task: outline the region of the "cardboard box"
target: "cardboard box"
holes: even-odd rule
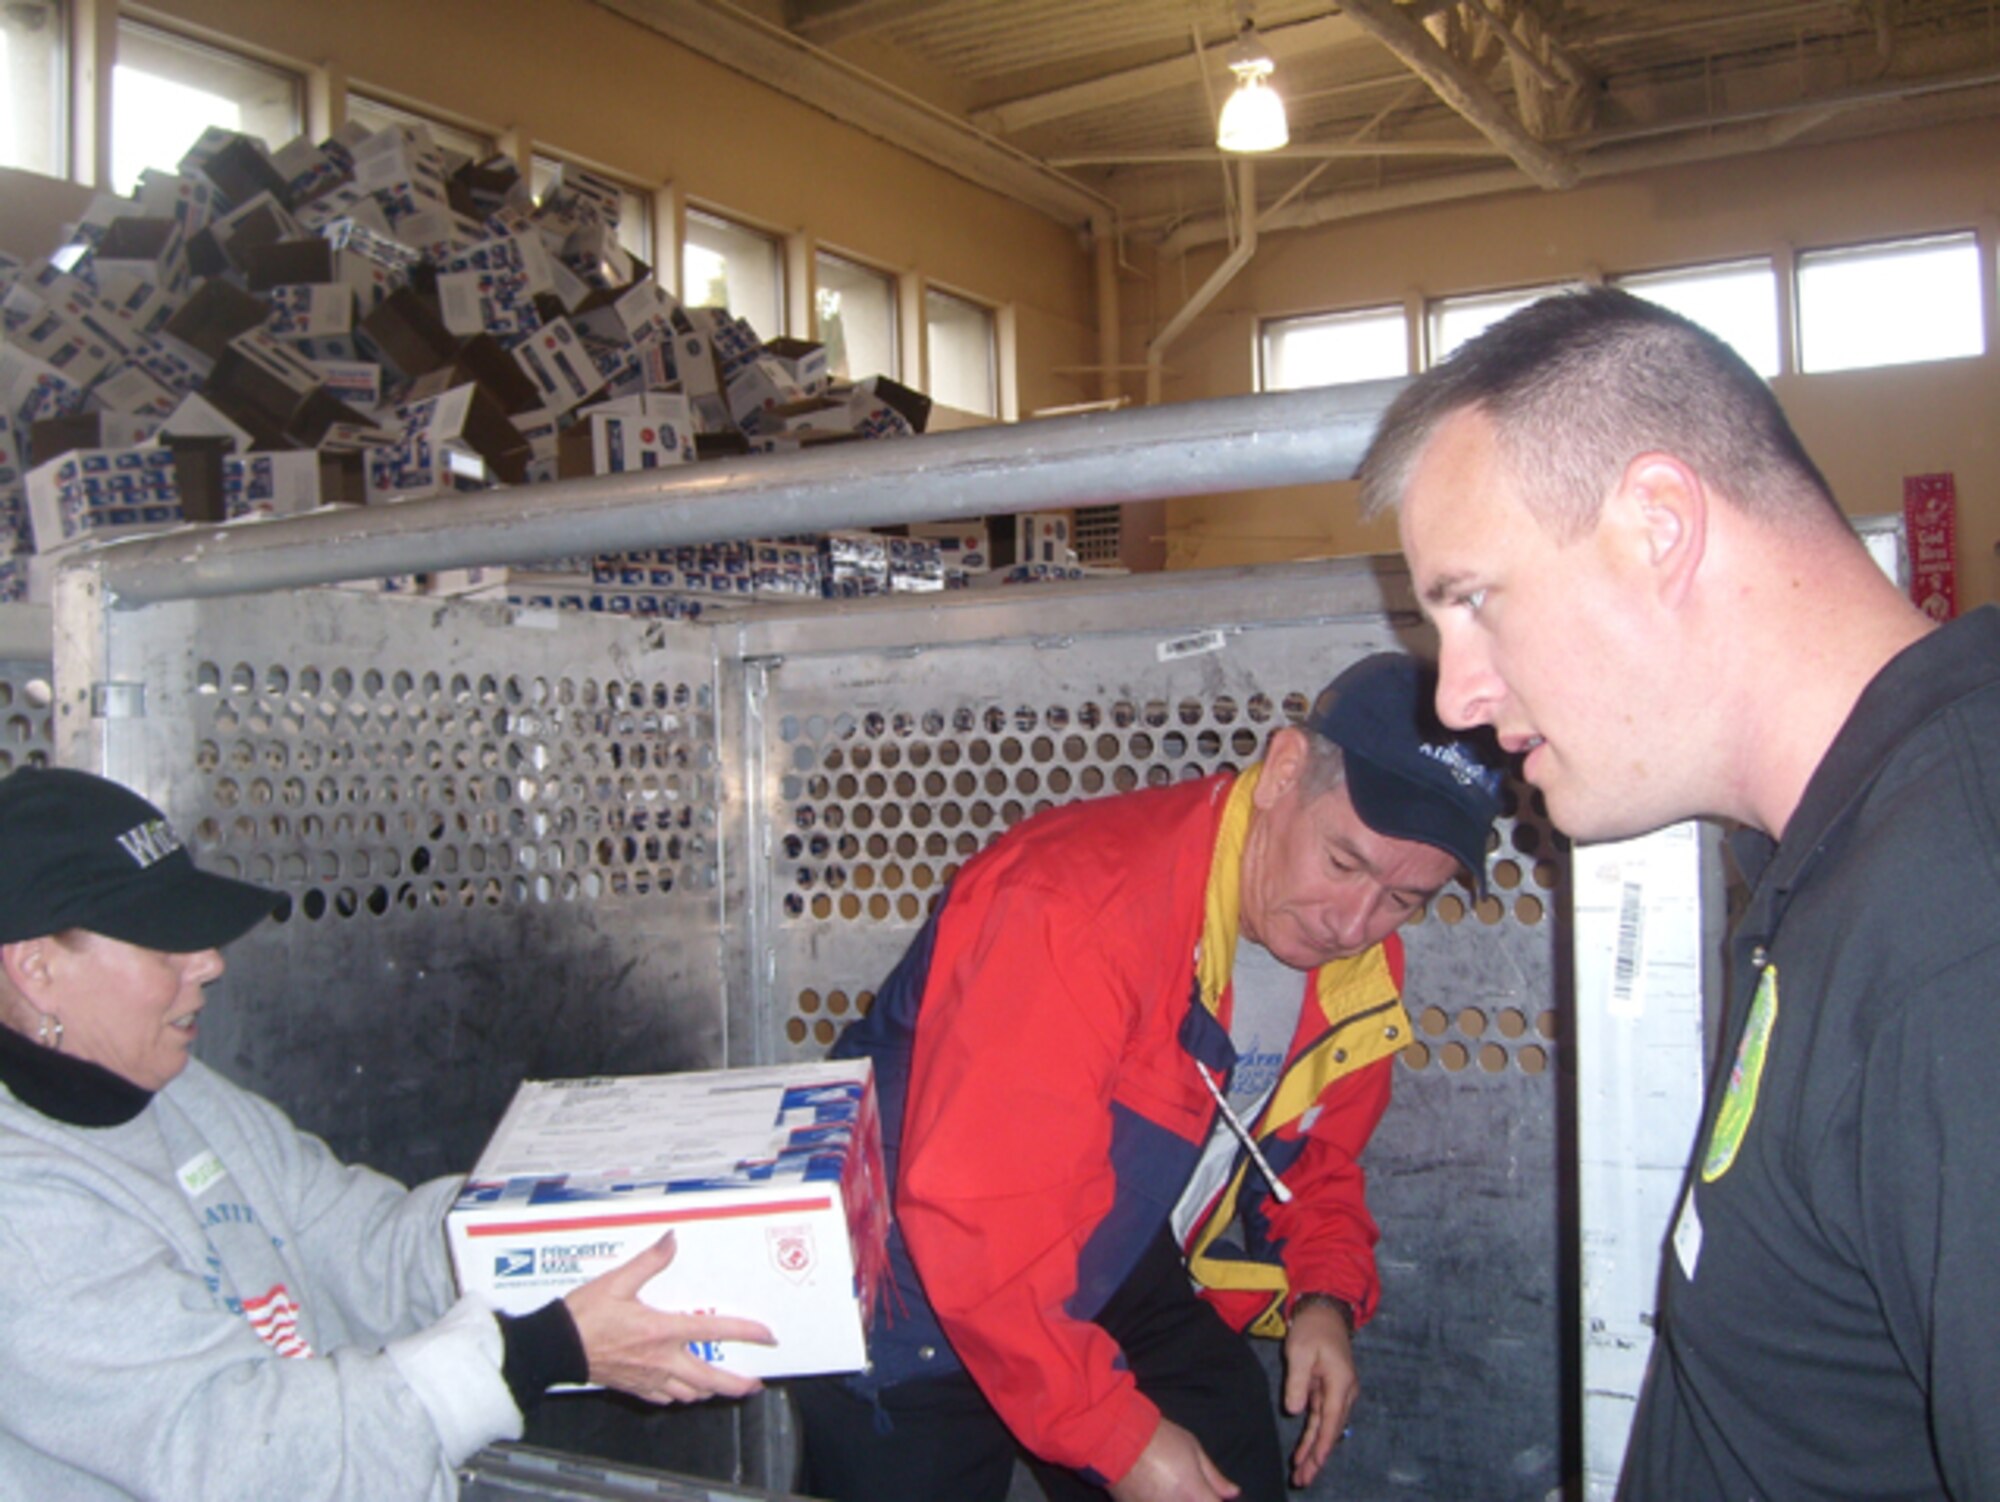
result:
[[[794,382],[809,396],[818,396],[827,391],[829,380],[826,351],[822,343],[787,337],[777,337],[764,342],[762,354],[783,364]]]
[[[164,325],[165,333],[215,362],[223,358],[233,337],[263,326],[271,311],[265,301],[222,280],[211,279],[198,288]]]
[[[227,456],[222,460],[222,491],[226,515],[231,520],[246,517],[280,517],[300,514],[324,504],[322,478],[327,461],[315,450],[269,451]]]
[[[808,393],[792,377],[789,366],[780,360],[759,356],[745,363],[729,382],[726,399],[732,420],[748,434],[762,431],[762,423],[774,409],[789,408],[806,400]]]
[[[886,1266],[887,1195],[872,1074],[866,1060],[695,1073],[523,1083],[445,1221],[448,1241],[461,1288],[510,1313],[525,1314],[632,1257],[673,1229],[678,1252],[672,1265],[643,1289],[640,1297],[662,1309],[714,1312],[759,1320],[773,1330],[775,1347],[722,1342],[700,1353],[731,1371],[771,1378],[858,1370],[866,1364],[865,1330]]]
[[[522,234],[487,239],[440,261],[437,288],[444,324],[462,337],[488,333],[509,341],[534,333],[545,321],[536,300],[538,294],[552,291],[554,283],[546,250],[537,236]]]
[[[902,420],[910,434],[921,434],[925,432],[933,404],[929,396],[899,383],[885,376],[877,375],[858,382],[852,387],[851,404],[856,407],[857,417],[854,425],[858,432],[864,427],[860,415],[877,407],[886,408]]]
[[[266,193],[278,199],[287,191],[285,179],[272,162],[263,142],[247,135],[210,126],[178,164],[182,172],[198,174],[216,187],[228,201],[241,204]]]
[[[603,385],[603,380],[567,318],[550,323],[512,351],[513,356],[536,386],[540,405],[561,413],[577,406]]]
[[[354,293],[342,283],[294,283],[270,287],[263,292],[271,310],[263,330],[274,338],[287,341],[331,339],[347,335],[353,327]]]
[[[313,237],[299,240],[272,241],[246,250],[244,265],[249,291],[261,294],[282,286],[332,283],[335,279],[335,249],[324,239]]]
[[[31,530],[36,551],[44,555],[82,541],[150,532],[181,524],[182,516],[173,452],[165,448],[70,451],[28,472],[26,483]]]
[[[1066,512],[1020,513],[1016,518],[1016,540],[1015,563],[1065,566],[1076,562],[1070,543],[1070,520]]]
[[[410,288],[403,287],[392,293],[364,317],[357,328],[365,347],[404,378],[412,378],[450,364],[460,344],[430,304]]]
[[[942,563],[947,570],[955,569],[967,573],[985,573],[991,566],[992,556],[987,525],[982,522],[950,522],[946,523],[913,523],[908,526],[909,536],[930,541],[938,548]]]
[[[365,447],[366,493],[370,504],[488,488],[495,479],[512,485],[522,482],[530,455],[529,444],[489,395],[469,383],[438,390],[428,389],[437,378],[428,377],[412,386],[409,400],[386,419],[390,441]]]
[[[692,463],[696,457],[691,405],[685,395],[654,392],[603,404],[580,413],[578,421],[559,435],[556,472],[565,479]]]

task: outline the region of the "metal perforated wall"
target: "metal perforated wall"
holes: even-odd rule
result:
[[[721,791],[712,642],[705,633],[661,633],[621,619],[555,617],[333,589],[106,612],[109,629],[93,687],[65,685],[65,725],[94,710],[78,733],[98,741],[103,765],[160,801],[209,866],[283,891],[279,918],[233,945],[221,1000],[203,1017],[203,1055],[279,1101],[343,1152],[408,1178],[465,1170],[522,1077],[716,1065],[725,1059],[719,909]]]
[[[716,762],[711,686],[675,676],[627,680],[578,672],[541,674],[447,671],[421,665],[353,665],[336,649],[196,662],[193,766],[202,779],[207,810],[192,830],[220,869],[295,893],[294,910],[308,920],[380,917],[393,907],[488,906],[666,896],[683,883],[703,891],[715,885]]]
[[[51,662],[44,659],[0,660],[0,776],[24,765],[46,764],[51,757],[53,728]]]

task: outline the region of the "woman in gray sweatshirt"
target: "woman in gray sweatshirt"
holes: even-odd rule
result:
[[[458,1183],[444,1179],[410,1190],[366,1168],[347,1166],[265,1100],[234,1087],[190,1057],[205,985],[223,971],[220,947],[266,918],[278,894],[198,870],[158,809],[119,785],[83,772],[25,768],[0,781],[0,1260],[0,1496],[12,1498],[335,1499],[370,1502],[455,1496],[456,1466],[488,1442],[520,1435],[523,1410],[554,1382],[590,1380],[661,1403],[749,1393],[759,1384],[702,1362],[690,1341],[770,1339],[761,1325],[733,1318],[663,1313],[639,1301],[638,1290],[673,1258],[671,1240],[523,1319],[500,1316],[473,1300],[455,1300],[441,1225]]]

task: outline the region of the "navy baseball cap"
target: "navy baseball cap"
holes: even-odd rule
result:
[[[1379,834],[1428,844],[1456,857],[1480,891],[1484,891],[1488,835],[1499,812],[1503,774],[1500,754],[1489,733],[1461,734],[1442,725],[1435,712],[1436,673],[1428,664],[1398,651],[1369,655],[1347,668],[1320,692],[1304,721],[1305,727],[1342,747],[1349,796],[1362,821]]]
[[[79,928],[146,948],[172,953],[195,953],[230,942],[270,915],[283,898],[279,892],[199,870],[160,810],[122,785],[81,770],[25,767],[0,780],[0,943],[14,942]]]

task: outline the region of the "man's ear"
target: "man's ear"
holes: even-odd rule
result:
[[[1273,733],[1268,742],[1258,783],[1252,794],[1253,805],[1259,812],[1267,810],[1292,792],[1298,785],[1308,758],[1306,732],[1294,726],[1288,726]]]
[[[1641,567],[1664,604],[1678,607],[1690,594],[1706,554],[1710,496],[1700,477],[1684,461],[1664,452],[1648,452],[1635,457],[1626,467],[1617,491],[1607,504],[1614,513],[1619,537],[1627,549],[1627,561]]]

